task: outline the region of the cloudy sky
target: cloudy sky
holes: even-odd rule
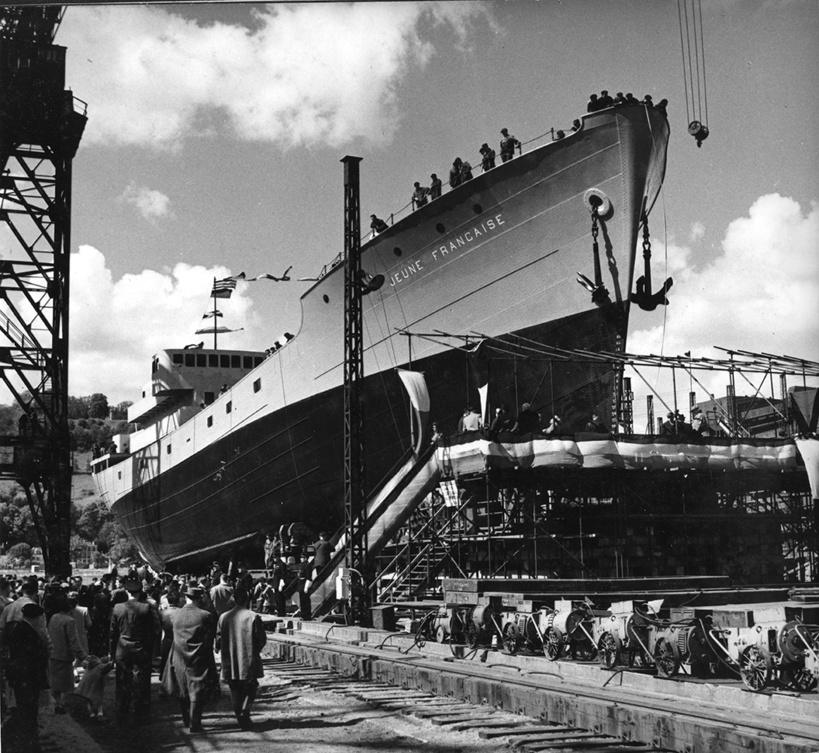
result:
[[[714,345],[819,358],[817,314],[819,223],[819,99],[815,94],[819,71],[819,7],[814,0],[716,0],[703,4],[710,137],[699,150],[688,135],[675,1],[576,0],[569,3],[520,1],[504,3],[463,2],[264,5],[240,4],[70,7],[56,39],[68,48],[68,84],[88,105],[89,122],[74,165],[70,392],[79,395],[102,391],[113,401],[131,399],[148,378],[152,352],[196,341],[213,276],[278,272],[293,264],[295,276],[311,276],[342,249],[342,155],[362,156],[362,214],[387,215],[407,204],[413,182],[444,171],[456,154],[478,162],[477,147],[506,125],[522,142],[570,123],[584,111],[589,93],[606,88],[668,98],[672,136],[665,189],[651,219],[657,277],[666,270],[676,278],[668,310],[633,316],[629,345],[631,352],[712,355]],[[225,345],[264,349],[284,330],[298,331],[303,282],[241,284],[234,298],[222,305],[227,326],[245,327]]]

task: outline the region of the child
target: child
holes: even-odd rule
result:
[[[82,678],[74,691],[74,695],[81,697],[87,702],[90,718],[103,719],[103,713],[102,709],[105,679],[107,674],[113,669],[114,663],[106,658],[102,660],[90,654],[83,663],[85,670]]]

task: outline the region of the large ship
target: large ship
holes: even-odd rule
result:
[[[625,347],[636,250],[643,221],[653,207],[664,178],[669,128],[665,113],[649,103],[622,104],[586,114],[571,132],[489,169],[405,216],[361,245],[362,270],[383,283],[363,297],[364,369],[362,393],[367,490],[377,488],[411,449],[409,401],[398,368],[423,373],[429,398],[428,418],[443,433],[453,433],[467,404],[485,412],[504,403],[513,416],[525,401],[545,416],[560,415],[562,433],[581,430],[593,412],[609,421],[617,420],[618,370],[606,365],[543,357],[541,348],[621,352]],[[134,431],[118,437],[116,450],[92,461],[98,491],[154,568],[191,567],[286,524],[298,523],[307,530],[338,530],[344,520],[343,455],[344,267],[331,263],[301,298],[301,327],[275,351],[257,352],[205,349],[168,349],[154,355],[150,383],[128,413]],[[506,351],[496,344],[506,339],[520,346]]]

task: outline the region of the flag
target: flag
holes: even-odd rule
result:
[[[234,329],[219,325],[214,323],[208,327],[197,329],[194,334],[222,334],[241,331],[245,328],[236,328]]]
[[[222,317],[223,315],[221,311],[217,310],[212,310],[214,311],[209,311],[204,314],[202,318],[205,319],[218,317]]]
[[[211,293],[211,297],[216,298],[230,298],[233,291],[236,287],[237,283],[232,277],[228,277],[221,280],[214,279],[213,288]]]

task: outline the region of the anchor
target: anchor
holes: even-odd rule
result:
[[[578,271],[576,281],[591,293],[592,302],[596,305],[603,306],[611,303],[610,295],[602,280],[602,274],[600,261],[598,239],[598,204],[593,203],[591,208],[592,220],[593,257],[594,265],[594,282]]]
[[[652,293],[651,274],[651,247],[648,228],[647,216],[643,214],[643,243],[644,275],[638,278],[636,282],[636,292],[629,295],[630,301],[636,303],[642,310],[653,311],[660,305],[670,305],[666,295],[674,283],[671,277],[667,278],[661,287],[656,293]]]

